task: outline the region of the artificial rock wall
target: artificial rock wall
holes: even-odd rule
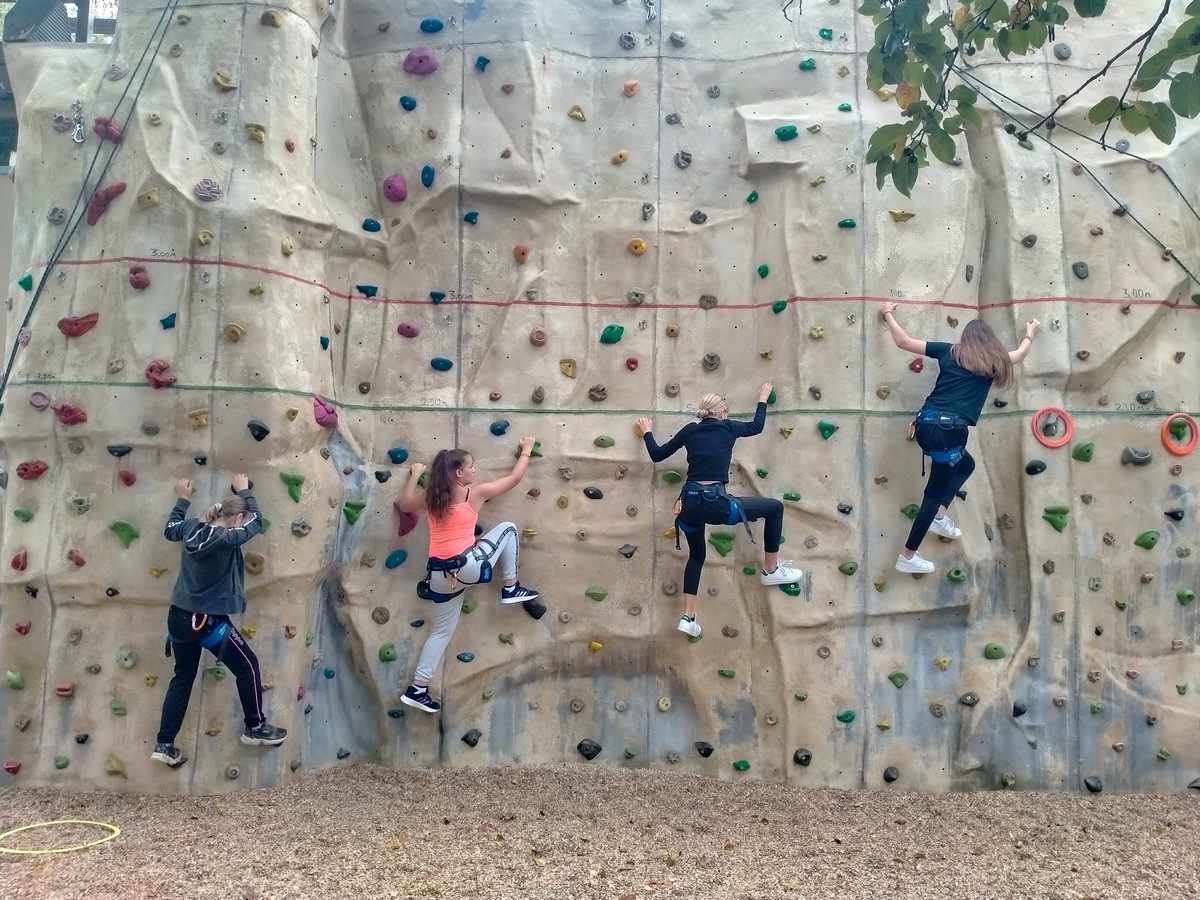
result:
[[[1184,266],[1197,270],[1196,126],[1186,121],[1171,148],[1134,136],[1129,156],[1081,140],[1087,107],[1128,75],[1121,67],[1063,110],[1053,138],[1076,162],[1036,138],[1027,150],[1002,130],[1008,119],[981,100],[987,127],[963,142],[961,166],[929,168],[911,201],[877,187],[861,162],[867,134],[898,111],[863,85],[872,27],[846,3],[775,4],[547,0],[159,5],[126,0],[113,46],[26,45],[6,48],[22,111],[16,230],[5,349],[18,348],[0,422],[4,473],[0,611],[0,750],[12,783],[162,792],[213,792],[278,783],[305,769],[371,760],[395,767],[581,762],[581,740],[600,745],[592,765],[645,766],[836,787],[879,786],[934,791],[1000,787],[1181,791],[1197,773],[1196,547],[1197,459],[1159,431],[1170,414],[1200,408],[1195,370],[1200,316]],[[166,605],[179,551],[160,536],[179,476],[197,480],[199,502],[224,494],[234,471],[250,472],[271,529],[250,544],[249,610],[240,623],[262,661],[271,718],[292,732],[279,751],[241,747],[236,691],[215,669],[200,677],[180,744],[191,761],[179,771],[148,763],[171,662],[162,656]],[[392,510],[411,462],[457,444],[473,451],[483,478],[507,472],[522,433],[542,441],[525,483],[484,510],[485,524],[511,517],[523,528],[522,579],[543,591],[540,619],[476,588],[434,686],[446,705],[439,718],[399,706],[431,610],[415,595],[428,535]],[[764,379],[778,391],[764,434],[738,443],[732,489],[788,497],[784,552],[807,572],[796,597],[744,573],[762,550],[736,528],[705,570],[698,643],[676,632],[683,558],[670,537],[671,465],[649,465],[631,423],[650,413],[662,438],[689,421],[688,405],[714,389],[746,416]],[[965,539],[925,545],[936,575],[901,577],[891,568],[922,490],[919,454],[903,430],[935,378],[891,345],[877,312],[890,296],[912,335],[951,341],[978,314],[1014,346],[1029,317],[1046,324],[1013,389],[998,394],[971,440],[980,465],[955,513]],[[972,60],[976,75],[1041,111],[1093,71],[1139,24],[1143,13],[1117,7],[1104,20],[1059,31],[1070,59]],[[1071,414],[1075,437],[1057,450],[1040,445],[1030,421],[1046,405]]]

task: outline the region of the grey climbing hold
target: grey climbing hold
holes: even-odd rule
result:
[[[958,699],[963,706],[973,707],[979,703],[979,696],[973,692],[966,692]]]
[[[900,776],[900,773],[897,767],[893,766],[888,766],[883,773],[883,778],[885,782],[892,783],[898,780]]]
[[[1053,48],[1053,51],[1055,58],[1061,61],[1067,61],[1071,56],[1071,49],[1066,43],[1056,43]]]
[[[663,389],[667,397],[674,398],[678,396],[680,392],[680,388],[677,382],[667,382]]]
[[[1044,436],[1053,438],[1058,435],[1062,419],[1055,413],[1048,413],[1042,418],[1041,431]]]
[[[1087,263],[1080,261],[1072,264],[1072,271],[1079,279],[1086,279],[1089,275],[1089,269]]]
[[[1144,449],[1131,446],[1127,446],[1123,449],[1121,460],[1122,464],[1131,464],[1137,466],[1145,466],[1150,464],[1153,458],[1153,454],[1149,451]]]
[[[721,361],[719,354],[713,353],[707,353],[702,360],[702,365],[706,371],[715,371],[720,367]]]
[[[1021,240],[1022,245],[1027,248],[1031,248],[1037,243],[1037,235],[1032,233],[1024,236]]]
[[[696,741],[693,746],[701,757],[706,758],[710,757],[714,750],[714,746],[705,741]]]
[[[674,125],[680,125],[682,120],[680,113],[670,113],[665,116],[665,124]]]
[[[1130,142],[1126,139],[1120,139],[1113,144],[1118,153],[1125,153],[1129,151],[1130,147]]]
[[[648,221],[655,213],[655,208],[654,204],[645,201],[642,206],[642,217],[644,221]]]
[[[1100,793],[1103,789],[1102,780],[1097,776],[1086,776],[1084,779],[1084,783],[1087,790],[1092,793]]]
[[[690,221],[694,224],[701,225],[707,221],[708,215],[698,209],[693,211],[690,217]]]
[[[646,299],[645,293],[640,288],[632,288],[627,294],[627,301],[632,305],[641,305]]]
[[[675,153],[674,158],[674,162],[677,167],[681,169],[686,169],[692,163],[692,154],[686,150],[680,150]]]
[[[600,744],[593,740],[585,738],[578,743],[577,750],[586,760],[591,761],[601,752],[602,748]]]
[[[1139,403],[1145,405],[1151,403],[1154,399],[1156,393],[1152,390],[1145,390],[1138,393],[1136,398]]]
[[[1014,701],[1012,708],[1012,715],[1014,718],[1018,718],[1024,715],[1027,711],[1027,707],[1025,703],[1018,701]]]
[[[972,281],[974,273],[974,265],[967,265],[965,268],[965,280],[969,283]]]
[[[636,545],[626,543],[619,548],[618,547],[618,552],[627,559],[632,558],[637,549]]]
[[[718,299],[715,295],[709,294],[702,294],[698,302],[700,307],[706,311],[715,308],[718,304]]]
[[[1035,459],[1026,464],[1025,470],[1028,475],[1038,475],[1045,471],[1047,467],[1043,461]]]
[[[802,766],[809,766],[812,760],[812,752],[806,748],[798,748],[793,755],[793,760],[795,764]]]
[[[706,92],[709,98],[716,99],[720,97],[721,91],[721,87],[717,82],[709,85]]]
[[[686,36],[682,32],[676,31],[670,34],[669,39],[672,45],[678,48],[681,48],[685,46],[687,42]]]
[[[636,44],[634,35],[630,32],[624,32],[619,37],[619,44],[621,48],[627,51],[633,50]]]

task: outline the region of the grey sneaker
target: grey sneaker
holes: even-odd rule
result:
[[[265,722],[255,728],[245,728],[240,739],[243,744],[253,745],[277,746],[283,743],[287,735],[286,730]]]
[[[187,757],[183,756],[180,750],[171,743],[156,743],[155,749],[151,756],[152,760],[161,762],[173,768],[181,765],[187,761]]]

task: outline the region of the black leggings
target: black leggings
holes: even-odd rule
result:
[[[765,520],[764,531],[764,545],[766,554],[778,552],[782,535],[784,506],[779,499],[759,497],[737,497],[737,501],[749,521]],[[698,593],[701,573],[706,557],[706,537],[704,524],[693,524],[681,519],[682,529],[689,548],[689,555],[684,574],[684,594],[694,595]]]
[[[939,506],[949,506],[958,492],[973,473],[976,465],[972,456],[964,448],[962,458],[953,466],[933,462],[920,509],[914,520],[905,548],[915,551],[918,549],[935,517]]]

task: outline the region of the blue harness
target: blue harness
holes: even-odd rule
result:
[[[920,435],[920,426],[936,426],[941,433],[969,427],[971,422],[957,413],[946,413],[931,408],[920,411],[916,419],[918,427],[918,439]],[[928,455],[934,463],[951,466],[955,466],[962,458],[966,447],[962,445],[933,449],[927,448],[918,441],[922,447],[923,457]],[[948,442],[943,439],[940,443],[944,444]],[[924,476],[924,464],[921,472]]]

